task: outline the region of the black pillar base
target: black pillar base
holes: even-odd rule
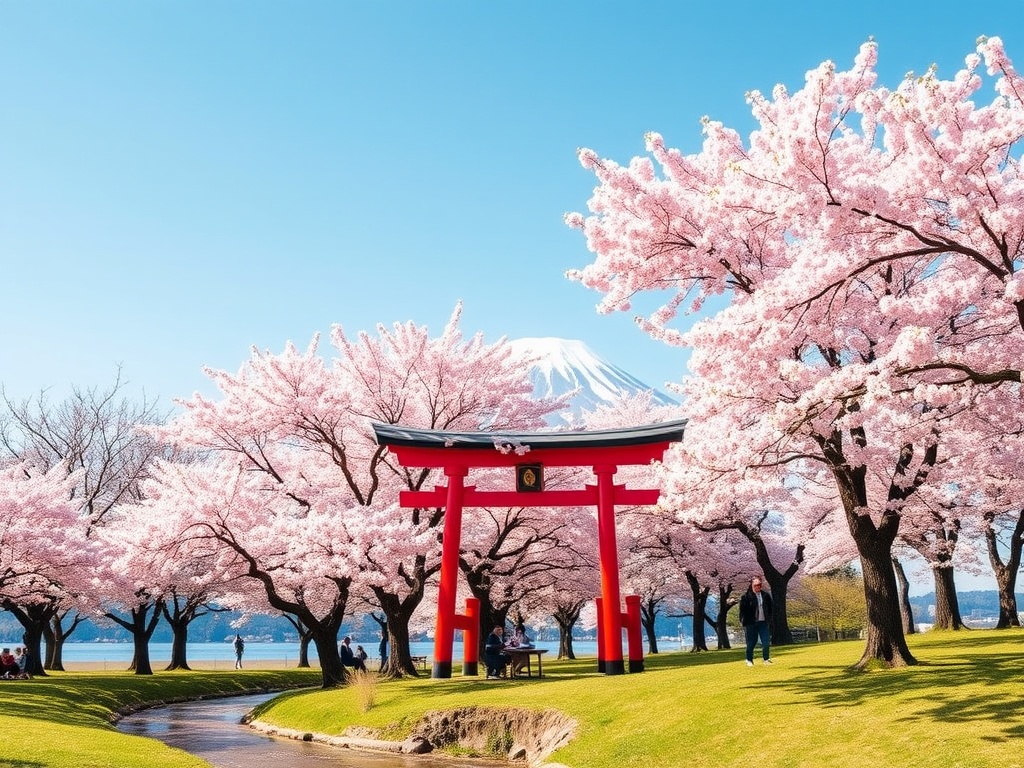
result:
[[[630,673],[644,672],[644,660],[635,661],[630,659],[628,666]]]
[[[610,660],[604,662],[605,668],[604,673],[608,675],[612,675],[625,674],[625,665],[623,660]]]
[[[452,665],[451,661],[443,662],[434,661],[433,663],[432,678],[452,678]]]
[[[598,673],[605,673],[605,666],[606,662],[602,659],[598,659],[597,668]]]
[[[473,661],[471,662],[464,662],[463,667],[463,676],[478,676],[478,661]]]

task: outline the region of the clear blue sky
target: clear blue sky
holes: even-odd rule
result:
[[[589,262],[584,238],[561,222],[565,211],[584,210],[595,180],[575,159],[581,145],[624,163],[643,150],[643,134],[654,129],[689,153],[699,148],[702,114],[751,130],[744,92],[783,83],[797,89],[806,71],[828,57],[847,67],[868,35],[880,44],[880,68],[888,85],[935,62],[949,76],[982,34],[1004,36],[1009,51],[1024,66],[1024,1],[811,3],[558,0],[523,2],[103,1],[0,1],[0,281],[3,291],[0,379],[13,395],[110,383],[119,363],[132,387],[164,402],[208,388],[201,366],[237,370],[252,346],[277,351],[340,322],[350,333],[409,319],[439,331],[458,299],[465,302],[463,329],[488,338],[552,335],[578,339],[654,387],[684,375],[686,355],[648,340],[627,315],[597,316],[597,295],[562,277],[565,270]]]

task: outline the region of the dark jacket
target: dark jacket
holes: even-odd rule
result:
[[[485,657],[500,658],[504,645],[502,637],[501,637],[493,632],[488,635],[485,644]]]
[[[741,626],[750,626],[756,623],[757,615],[757,598],[752,589],[748,589],[746,593],[741,597],[739,605],[739,615]],[[773,604],[772,599],[770,594],[762,590],[761,595],[766,623],[772,624]]]
[[[339,647],[340,658],[342,665],[351,667],[355,666],[355,658],[352,650],[350,646],[342,642]]]

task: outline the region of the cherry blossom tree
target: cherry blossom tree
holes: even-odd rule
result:
[[[55,403],[43,391],[33,398],[15,400],[0,390],[3,408],[0,418],[0,450],[13,460],[30,462],[36,471],[47,472],[59,466],[78,479],[69,495],[79,506],[88,529],[101,524],[114,506],[137,498],[138,484],[146,475],[148,465],[154,457],[165,453],[165,448],[137,426],[157,423],[163,418],[154,402],[133,400],[125,395],[125,384],[119,370],[113,383],[107,388],[72,388],[70,395]],[[45,669],[63,670],[62,646],[85,617],[77,609],[80,604],[78,598],[57,599],[58,590],[50,592],[45,610],[38,602],[31,610],[46,613],[47,626],[43,628],[45,647]]]
[[[229,610],[223,603],[242,589],[237,584],[239,572],[229,551],[214,540],[196,540],[188,547],[181,547],[183,533],[193,521],[187,507],[155,503],[142,499],[138,502],[117,505],[105,517],[102,525],[93,532],[116,557],[111,564],[122,572],[130,571],[136,577],[133,587],[160,598],[156,603],[156,613],[163,616],[172,630],[171,654],[167,670],[190,668],[187,657],[189,628],[193,621],[207,614]],[[180,456],[177,461],[181,466],[200,461],[198,457]],[[137,495],[141,496],[146,488],[161,490],[159,484],[149,483],[139,487]],[[121,623],[117,618],[107,617],[116,623]],[[107,597],[118,602],[115,595]]]
[[[161,564],[147,545],[159,538],[163,522],[159,514],[124,515],[113,511],[100,526],[93,529],[92,537],[99,544],[100,556],[93,578],[93,587],[90,594],[95,605],[95,618],[118,625],[130,633],[133,644],[133,658],[129,668],[136,675],[153,675],[149,644],[161,617],[166,590],[161,579]]]
[[[635,548],[624,554],[620,567],[622,584],[625,591],[640,596],[641,623],[646,635],[649,655],[659,653],[656,629],[655,625],[659,614],[663,613],[664,609],[690,590],[680,570],[672,559],[667,557],[653,557],[641,548]]]
[[[952,457],[947,475],[958,482],[950,484],[951,503],[966,509],[961,516],[969,543],[978,542],[978,547],[969,547],[968,552],[985,551],[999,594],[999,610],[998,629],[1019,625],[1016,595],[1016,586],[1024,543],[1024,512],[1021,501],[1024,496],[1024,481],[1019,472],[1020,441],[1024,435],[1024,420],[1019,416],[1020,410],[1011,393],[1005,389],[996,397],[987,397],[975,413],[972,423],[976,433],[961,440],[962,449]],[[976,563],[968,561],[965,566],[976,573],[980,570]]]
[[[479,334],[466,341],[459,330],[460,305],[439,337],[431,337],[426,328],[409,323],[377,328],[377,337],[362,333],[353,341],[337,326],[330,337],[336,355],[329,363],[318,354],[319,336],[302,352],[289,343],[281,355],[255,352],[238,375],[209,371],[222,394],[218,401],[197,397],[184,405],[186,412],[157,433],[178,445],[208,451],[219,457],[216,472],[224,475],[232,466],[256,480],[233,476],[227,484],[239,498],[205,506],[206,520],[195,517],[189,535],[215,537],[245,564],[245,574],[262,582],[271,606],[295,617],[312,634],[328,686],[342,679],[335,640],[352,588],[370,590],[387,619],[391,652],[386,672],[416,674],[409,650],[409,622],[423,595],[424,584],[439,567],[441,509],[402,509],[398,504],[399,491],[420,489],[430,476],[429,470],[405,470],[374,440],[371,421],[450,430],[537,428],[552,404],[533,402],[526,368],[509,354],[506,341],[486,345]],[[232,503],[246,511],[230,520],[224,512]],[[308,604],[314,592],[319,610]],[[298,570],[288,558],[305,563]]]
[[[462,544],[459,560],[460,569],[471,594],[480,601],[479,616],[481,649],[492,627],[506,624],[511,609],[519,606],[522,613],[530,613],[535,600],[540,600],[556,586],[563,575],[585,565],[575,545],[581,527],[578,519],[573,519],[573,511],[584,518],[588,528],[593,519],[589,513],[565,508],[483,508],[464,518]]]
[[[79,592],[94,560],[94,547],[86,539],[84,522],[79,513],[78,504],[71,500],[72,491],[81,480],[76,473],[68,473],[65,465],[59,464],[46,473],[27,463],[19,462],[0,468],[0,606],[13,614],[24,628],[24,644],[29,653],[30,673],[44,675],[40,650],[44,630],[54,613],[67,605]]]
[[[349,528],[361,523],[347,515],[349,505],[317,480],[317,469],[311,457],[289,456],[277,446],[263,444],[258,455],[283,479],[285,487],[280,489],[263,474],[227,455],[205,463],[157,463],[153,480],[146,483],[146,505],[155,517],[168,508],[182,509],[182,527],[177,546],[183,551],[220,549],[221,572],[232,578],[248,578],[258,583],[271,609],[294,616],[309,628],[319,656],[324,687],[341,682],[343,673],[336,643],[352,583],[358,571],[357,556]]]
[[[538,603],[549,606],[550,614],[558,629],[559,641],[557,658],[576,659],[573,645],[573,630],[579,621],[584,608],[600,590],[597,570],[589,570],[591,578],[585,586],[575,577],[586,571],[578,569],[565,580],[561,580],[538,599]]]
[[[378,327],[378,339],[362,333],[354,343],[336,328],[333,339],[348,376],[347,388],[353,395],[352,416],[359,419],[391,424],[454,431],[502,430],[519,431],[543,427],[545,416],[561,406],[561,400],[537,400],[532,397],[533,386],[528,377],[530,360],[513,357],[505,340],[486,345],[479,334],[465,341],[459,327],[462,309],[458,305],[441,335],[431,339],[426,328],[408,324],[395,326],[391,331]],[[425,585],[440,569],[440,532],[443,526],[443,509],[399,509],[396,498],[400,490],[421,490],[432,475],[426,470],[411,470],[401,467],[374,445],[370,466],[381,487],[366,496],[360,515],[373,515],[373,524],[364,528],[366,535],[360,544],[366,558],[362,578],[385,617],[391,651],[384,671],[389,675],[418,674],[409,652],[409,621],[423,599]]]
[[[525,606],[538,624],[547,616],[554,622],[559,634],[558,658],[576,659],[573,644],[573,631],[579,622],[586,606],[593,603],[595,597],[601,593],[598,547],[594,510],[569,510],[566,527],[558,534],[569,546],[560,552],[563,558],[555,578],[547,586],[533,593],[529,606]]]
[[[833,477],[836,498],[860,557],[868,614],[868,639],[861,666],[875,660],[895,666],[914,662],[903,635],[890,552],[911,499],[926,482],[940,457],[944,422],[963,417],[999,384],[1020,382],[1024,290],[1017,271],[1024,241],[1021,184],[1013,148],[1024,131],[1024,88],[997,38],[983,40],[952,80],[940,80],[933,69],[891,91],[875,82],[876,45],[865,44],[848,72],[828,61],[807,74],[805,86],[794,94],[778,85],[770,99],[755,91],[747,97],[759,126],[746,146],[735,132],[706,119],[704,148],[692,157],[667,148],[660,135],[648,136],[650,158],[637,158],[626,168],[581,151],[582,163],[599,177],[589,219],[574,213],[567,221],[585,230],[595,262],[569,275],[604,293],[602,311],[628,310],[634,296],[655,290],[670,292],[661,307],[637,322],[657,339],[694,347],[686,405],[695,418],[719,416],[724,420],[707,447],[729,457],[737,478],[746,468],[783,467],[797,461],[817,462]],[[700,309],[706,298],[727,294],[725,307],[686,333],[671,327],[681,308]],[[983,59],[993,77],[991,103],[975,105],[985,81],[979,69]]]

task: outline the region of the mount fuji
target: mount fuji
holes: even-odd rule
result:
[[[517,356],[538,358],[531,369],[530,377],[534,385],[534,395],[539,398],[556,397],[576,390],[571,402],[571,415],[555,417],[551,426],[564,426],[584,410],[594,410],[597,406],[609,404],[622,395],[651,391],[653,405],[677,405],[678,401],[641,381],[629,373],[597,356],[581,341],[550,337],[533,337],[510,340],[510,345]]]

